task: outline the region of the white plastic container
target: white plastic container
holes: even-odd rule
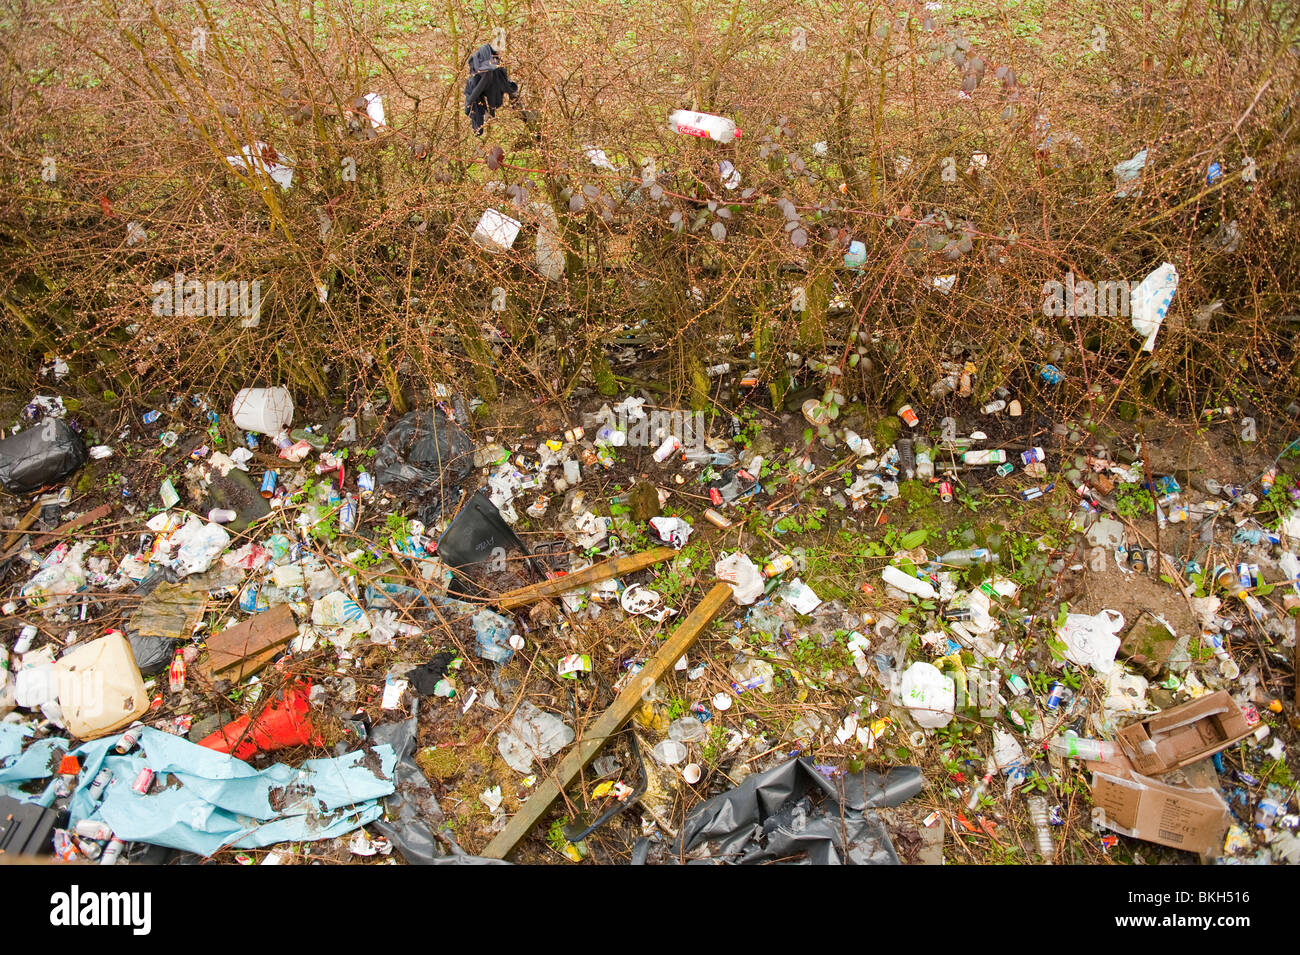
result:
[[[483,214],[472,236],[475,242],[488,250],[501,252],[509,250],[513,245],[521,228],[521,223],[494,209],[486,209]]]
[[[238,392],[232,406],[232,413],[236,427],[246,431],[269,435],[275,435],[287,428],[293,419],[294,406],[289,390],[283,387],[270,388],[245,388]]]
[[[938,593],[930,583],[908,574],[899,568],[891,564],[886,566],[881,573],[885,582],[907,593],[914,594],[923,599],[933,599],[938,597]]]
[[[52,675],[58,688],[58,701],[69,732],[78,739],[89,740],[106,735],[129,724],[149,710],[149,697],[127,639],[119,633],[112,633],[70,650],[54,663]]]
[[[680,134],[712,139],[717,142],[728,143],[740,138],[742,134],[733,121],[724,117],[687,110],[676,110],[669,116],[669,124]]]

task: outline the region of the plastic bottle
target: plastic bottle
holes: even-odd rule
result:
[[[930,454],[928,450],[922,450],[917,452],[916,457],[916,475],[918,479],[927,481],[933,478],[934,474],[934,465]]]
[[[898,464],[900,477],[904,480],[911,480],[915,475],[916,460],[913,451],[912,441],[908,439],[899,439],[896,444],[899,460]]]
[[[1050,751],[1067,758],[1105,762],[1114,760],[1118,752],[1116,744],[1106,741],[1080,737],[1068,731],[1063,735],[1055,737],[1048,744]]]
[[[742,137],[742,133],[731,119],[711,114],[678,109],[669,116],[669,123],[678,133],[711,139],[717,142],[729,143]]]
[[[995,562],[995,556],[989,548],[966,548],[952,550],[945,553],[939,558],[939,562],[946,565],[962,567],[985,563],[991,563]]]
[[[998,449],[996,450],[971,450],[963,452],[962,457],[963,463],[972,465],[993,464],[1000,464],[1006,462],[1007,454],[1005,450]]]
[[[938,593],[929,582],[910,575],[893,565],[887,565],[882,571],[882,576],[885,582],[907,593],[914,594],[923,599],[934,599],[938,597]]]
[[[1283,553],[1278,561],[1279,568],[1286,574],[1291,586],[1297,595],[1300,595],[1300,559],[1293,553],[1288,551]]]
[[[1054,850],[1048,819],[1048,810],[1045,797],[1040,796],[1032,796],[1025,801],[1035,827],[1038,850],[1043,859],[1045,864],[1053,864]]]

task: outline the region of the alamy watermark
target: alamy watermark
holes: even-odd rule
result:
[[[1085,281],[1076,281],[1072,272],[1067,272],[1064,283],[1054,280],[1046,282],[1042,288],[1044,296],[1043,314],[1048,317],[1100,316],[1129,317],[1132,293],[1138,284],[1124,280],[1104,281],[1096,283]]]
[[[261,296],[261,281],[202,281],[195,279],[187,280],[184,274],[177,272],[171,280],[159,280],[151,285],[153,315],[159,317],[215,317],[240,316],[242,327],[256,327],[260,322]]]

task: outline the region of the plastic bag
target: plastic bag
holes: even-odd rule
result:
[[[0,442],[0,486],[14,494],[28,493],[61,480],[84,465],[89,455],[82,439],[65,421],[55,418],[47,418],[40,423]]]
[[[905,704],[918,724],[926,728],[942,728],[953,720],[955,704],[955,686],[952,679],[927,662],[917,660],[903,673],[901,693]]]
[[[574,731],[554,715],[542,711],[525,699],[520,705],[509,727],[498,734],[498,751],[507,764],[520,773],[531,773],[534,759],[545,759],[558,752],[575,738]]]
[[[183,526],[173,534],[172,543],[175,548],[174,568],[182,576],[203,572],[209,569],[213,561],[230,544],[230,537],[227,531],[219,525],[205,522],[192,515]]]
[[[1124,616],[1117,611],[1104,610],[1095,615],[1068,614],[1059,635],[1066,646],[1065,656],[1070,661],[1082,666],[1092,666],[1095,671],[1103,675],[1108,674],[1114,665],[1115,656],[1121,643],[1118,633],[1124,627]]]
[[[1130,298],[1131,324],[1134,330],[1145,337],[1143,351],[1152,353],[1156,338],[1177,289],[1179,277],[1176,267],[1170,263],[1166,262],[1149,274],[1132,290]]]
[[[718,579],[726,582],[731,586],[733,598],[737,604],[742,606],[751,604],[763,594],[764,581],[758,568],[747,555],[738,552],[715,562],[715,573]]]
[[[439,409],[414,411],[403,417],[387,434],[374,460],[376,485],[392,489],[398,495],[423,504],[420,519],[428,524],[435,520],[472,469],[473,444],[462,430]]]

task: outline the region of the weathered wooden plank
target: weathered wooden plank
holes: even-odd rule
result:
[[[613,704],[598,717],[549,776],[482,853],[485,857],[503,859],[536,824],[589,761],[594,758],[604,744],[640,706],[645,690],[673,668],[676,662],[693,644],[731,598],[731,587],[725,583],[717,583],[616,698]]]

